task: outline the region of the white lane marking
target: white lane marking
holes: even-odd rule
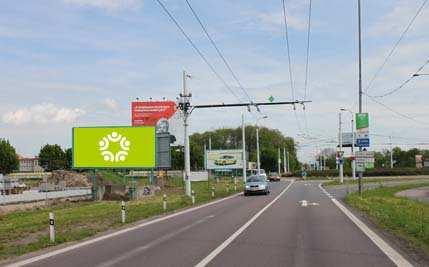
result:
[[[309,202],[306,200],[302,200],[298,202],[302,207],[313,206],[319,206],[319,203],[315,202]]]
[[[203,259],[196,265],[194,266],[199,267],[203,267],[207,265],[209,263],[220,253],[231,243],[247,228],[266,210],[280,198],[291,186],[294,182],[294,180],[292,180],[288,186],[276,197],[269,203],[257,213],[234,233],[228,238],[220,245],[216,248],[207,256]]]
[[[331,198],[332,202],[367,236],[372,242],[380,248],[380,249],[395,265],[403,267],[408,266],[412,267],[413,265],[409,262],[386,242],[359,219],[343,205],[339,201],[334,198]],[[325,189],[319,183],[319,187],[326,193],[327,193]]]
[[[221,199],[211,202],[195,207],[191,208],[175,213],[139,224],[135,226],[120,230],[116,232],[105,235],[92,239],[73,245],[60,249],[52,251],[42,255],[37,256],[14,263],[6,266],[14,267],[18,267],[26,265],[55,256],[61,254],[68,252],[75,249],[79,248],[110,238],[144,227],[153,224],[167,220],[177,216],[192,212],[199,209],[203,208],[225,201],[236,197],[243,193],[237,193],[237,194]]]
[[[143,246],[140,246],[128,252],[122,254],[118,257],[108,261],[102,263],[96,266],[101,267],[108,267],[117,265],[121,262],[134,256],[148,249],[158,245],[165,242],[197,225],[202,223],[216,216],[212,215],[209,215],[191,224],[181,228],[175,231],[170,233],[150,242]]]

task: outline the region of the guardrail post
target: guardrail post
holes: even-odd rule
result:
[[[166,211],[167,209],[167,195],[165,194],[163,194],[163,210]]]
[[[126,219],[126,216],[125,203],[123,200],[121,203],[121,222],[124,223],[125,223]]]
[[[191,192],[192,201],[192,205],[196,204],[195,203],[195,193],[193,189]]]
[[[55,241],[55,221],[54,214],[55,213],[51,212],[49,214],[49,222],[50,236],[50,240],[53,244]]]

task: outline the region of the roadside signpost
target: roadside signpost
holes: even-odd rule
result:
[[[370,145],[369,130],[369,118],[368,113],[357,113],[356,116],[356,145],[359,147],[369,147]]]
[[[367,169],[371,169],[374,168],[374,163],[375,161],[374,156],[374,152],[372,151],[356,151],[355,154],[356,165],[357,171],[362,172],[363,172]]]

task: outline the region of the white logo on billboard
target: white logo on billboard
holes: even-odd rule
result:
[[[103,139],[99,141],[99,150],[101,151],[101,155],[103,156],[104,161],[116,162],[125,161],[129,151],[131,143],[126,137],[116,132],[113,132],[102,138]],[[111,143],[119,143],[120,148],[121,148],[118,152],[114,153],[109,150],[109,147]]]

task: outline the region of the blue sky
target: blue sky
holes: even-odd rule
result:
[[[181,72],[184,68],[194,76],[190,83],[194,103],[237,102],[234,96],[227,91],[193,50],[154,0],[42,0],[38,1],[1,1],[0,6],[0,110],[0,137],[8,138],[22,155],[35,155],[44,143],[58,143],[65,147],[70,146],[71,127],[82,125],[128,125],[130,121],[129,103],[133,98],[175,99],[181,87]],[[314,102],[306,106],[307,130],[304,121],[304,112],[299,107],[296,112],[301,128],[297,127],[292,107],[262,108],[268,118],[262,124],[279,129],[285,134],[296,138],[303,145],[299,156],[304,160],[312,159],[317,149],[330,146],[322,141],[314,143],[315,138],[336,139],[339,107],[357,110],[357,34],[356,1],[313,1],[313,11],[308,98]],[[257,1],[193,0],[191,2],[244,86],[255,101],[263,101],[272,94],[276,100],[291,100],[291,93],[282,21],[281,1]],[[397,144],[424,142],[429,128],[429,109],[427,105],[429,78],[421,76],[396,94],[379,100],[387,105],[420,121],[419,123],[402,118],[379,105],[365,101],[364,109],[371,113],[371,132],[381,135],[392,135],[409,139],[394,139]],[[363,1],[364,65],[364,88],[423,1],[400,0],[384,1]],[[419,16],[391,59],[375,81],[369,93],[380,94],[400,84],[429,58],[429,35],[426,30],[429,19],[429,6]],[[306,45],[308,0],[286,0],[289,25],[292,63],[296,98],[302,99],[303,95]],[[246,98],[223,65],[191,14],[184,0],[163,0],[166,5],[215,67],[242,100]],[[197,111],[192,116],[192,132],[201,131],[226,126],[239,126],[241,109],[229,110]],[[375,137],[374,149],[382,149],[387,140],[383,137]],[[302,138],[303,132],[314,139]],[[249,123],[254,123],[254,117],[248,116]]]

